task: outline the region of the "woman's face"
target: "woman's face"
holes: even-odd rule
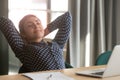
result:
[[[36,17],[34,16],[29,16],[31,17],[27,17],[24,22],[23,25],[23,29],[24,33],[22,34],[27,41],[33,42],[37,42],[41,41],[41,40],[44,36],[44,30],[40,20]]]

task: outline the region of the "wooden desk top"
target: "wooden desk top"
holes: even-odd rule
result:
[[[101,79],[103,78],[96,78],[84,76],[80,76],[75,74],[75,72],[84,70],[88,69],[87,70],[93,69],[102,68],[106,66],[90,66],[92,67],[87,67],[75,68],[67,69],[59,70],[55,70],[55,72],[58,71],[56,72],[61,72],[68,76],[69,76],[75,79],[76,80],[120,80],[120,76],[113,77],[105,78]],[[20,74],[16,74],[18,75],[6,75],[0,76],[0,80],[31,80],[25,77]],[[41,73],[41,72],[40,71],[40,73]]]

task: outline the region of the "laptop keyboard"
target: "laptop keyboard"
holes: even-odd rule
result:
[[[102,71],[103,72],[98,72],[92,73],[90,74],[102,75],[103,75],[104,72]]]

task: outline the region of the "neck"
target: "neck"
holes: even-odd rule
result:
[[[44,39],[42,38],[34,40],[28,40],[26,41],[31,43],[32,42],[37,42],[38,43],[42,41]]]

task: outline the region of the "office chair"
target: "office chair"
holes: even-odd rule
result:
[[[96,61],[95,65],[103,65],[107,64],[108,61],[112,53],[112,51],[107,51],[99,55]]]
[[[65,63],[65,68],[73,68],[73,66],[66,62]]]

